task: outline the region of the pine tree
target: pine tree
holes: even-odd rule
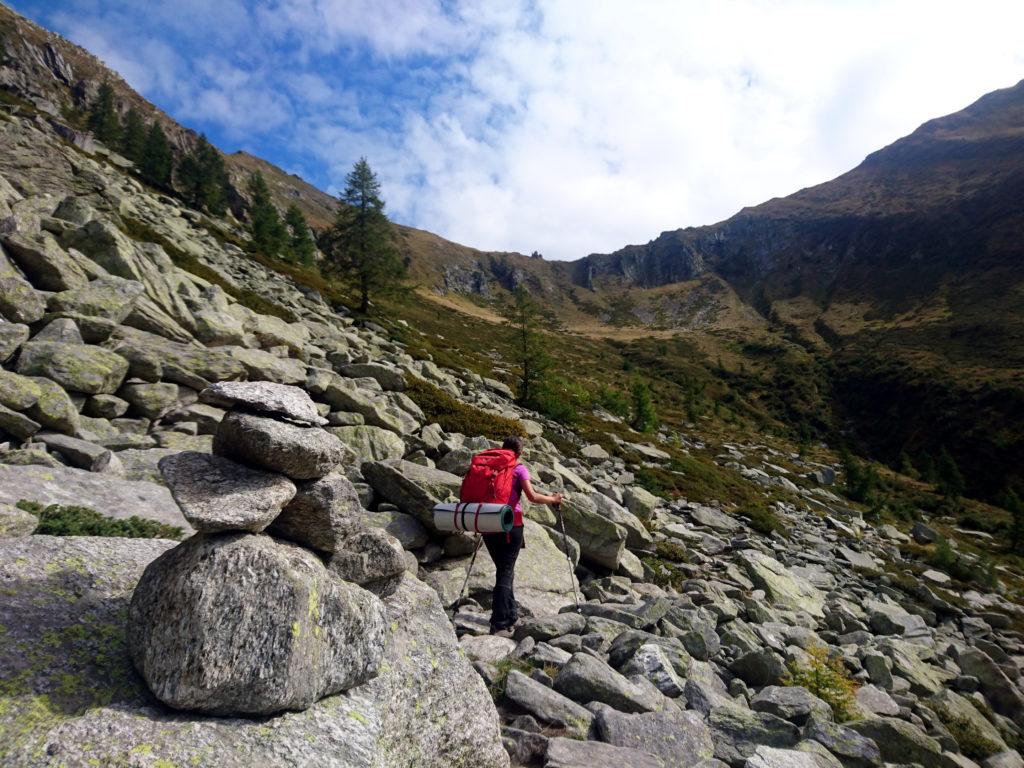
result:
[[[288,233],[272,201],[270,191],[265,179],[260,171],[256,171],[250,176],[248,188],[251,198],[249,209],[250,222],[249,226],[253,247],[260,253],[269,257],[278,257],[288,244]]]
[[[158,121],[154,121],[148,129],[143,149],[139,169],[142,176],[145,180],[159,187],[167,188],[171,180],[173,158],[170,146],[166,136]]]
[[[118,145],[121,134],[121,124],[115,106],[113,89],[108,82],[104,81],[99,88],[97,95],[91,104],[89,110],[88,125],[94,136],[109,147],[113,148]]]
[[[936,467],[937,480],[936,488],[946,500],[953,502],[957,501],[965,491],[965,481],[955,461],[943,446]]]
[[[204,135],[200,135],[194,149],[182,159],[177,171],[177,181],[186,202],[193,207],[206,210],[215,215],[223,214],[226,210],[229,181],[223,158],[218,150],[210,144]]]
[[[649,432],[655,429],[659,422],[649,386],[646,382],[639,381],[634,382],[632,389],[633,403],[631,426],[639,432]]]
[[[524,285],[520,283],[514,291],[512,304],[505,312],[506,318],[513,331],[514,337],[512,358],[518,371],[517,398],[520,404],[528,406],[536,405],[543,387],[546,374],[550,366],[550,360],[545,350],[538,329],[541,316],[539,304],[534,300]]]
[[[142,158],[146,140],[146,128],[140,112],[133,106],[128,112],[126,116],[120,144],[120,150],[124,157],[132,161],[138,166]]]
[[[292,203],[286,211],[285,221],[291,233],[290,248],[292,259],[303,265],[312,265],[315,259],[316,245],[306,219],[296,204]]]
[[[338,216],[330,234],[331,246],[329,254],[333,268],[354,278],[360,294],[360,311],[368,313],[371,295],[389,292],[399,285],[406,273],[406,269],[391,241],[391,227],[384,210],[385,204],[380,195],[380,183],[365,158],[360,158],[346,178],[346,187],[341,195]]]

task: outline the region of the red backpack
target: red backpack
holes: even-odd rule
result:
[[[477,454],[472,458],[471,465],[462,482],[460,492],[460,502],[507,504],[513,491],[515,469],[518,465],[518,460],[514,451],[503,449],[489,449]]]

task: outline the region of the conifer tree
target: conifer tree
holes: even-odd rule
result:
[[[512,357],[518,371],[517,378],[517,398],[519,403],[526,406],[536,405],[544,384],[545,377],[550,365],[550,359],[546,352],[538,330],[539,321],[541,316],[540,306],[533,298],[523,284],[519,284],[513,292],[513,301],[505,313],[506,318],[513,331],[514,337]]]
[[[140,113],[135,107],[131,107],[126,115],[120,143],[120,150],[123,155],[138,166],[142,158],[146,140],[146,127]]]
[[[360,294],[360,311],[368,313],[371,295],[388,292],[400,283],[405,274],[405,267],[391,241],[390,223],[384,211],[385,204],[380,195],[380,183],[365,158],[360,158],[346,178],[346,187],[341,195],[338,216],[330,234],[331,246],[331,264],[337,270],[354,278]]]
[[[286,211],[285,221],[290,231],[290,252],[294,261],[307,266],[313,264],[316,250],[316,245],[306,219],[296,204],[292,203]]]
[[[88,119],[88,125],[94,136],[109,147],[113,148],[118,145],[121,133],[121,126],[114,102],[114,92],[108,81],[104,81],[100,86],[96,97],[90,105]]]
[[[955,461],[943,446],[936,467],[937,478],[936,487],[946,500],[953,502],[957,501],[965,491],[965,481]]]
[[[634,383],[632,388],[633,404],[631,426],[639,432],[650,432],[658,426],[658,419],[649,387],[647,383],[639,380]]]
[[[159,187],[167,188],[171,180],[173,158],[170,146],[166,136],[158,121],[154,120],[148,129],[139,166],[140,173],[145,180]]]
[[[260,171],[256,171],[250,176],[248,188],[251,198],[249,212],[250,217],[249,226],[253,247],[260,253],[269,257],[278,257],[288,244],[288,233],[272,201],[270,191],[265,179]]]
[[[204,209],[215,215],[223,214],[226,209],[229,181],[223,158],[217,149],[211,145],[204,135],[200,135],[194,149],[182,159],[177,171],[177,181],[186,202],[195,208]]]

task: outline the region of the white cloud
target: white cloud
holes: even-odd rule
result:
[[[50,18],[121,71],[132,84],[183,119],[219,127],[222,140],[240,142],[289,167],[314,168],[314,178],[332,192],[341,187],[353,160],[364,154],[381,175],[392,217],[469,245],[495,250],[541,251],[550,258],[573,258],[651,239],[661,231],[719,221],[741,208],[827,180],[855,166],[868,153],[910,132],[925,120],[960,109],[990,90],[1015,84],[1024,74],[1024,5],[1017,0],[977,0],[969,5],[947,0],[635,0],[629,4],[608,0],[227,0],[197,28],[201,0],[160,6],[152,19],[124,0],[113,0],[99,12],[90,0],[64,0],[73,10]]]
[[[1024,73],[1024,5],[1001,2],[962,4],[916,2],[632,2],[542,2],[540,27],[532,30],[508,18],[481,44],[462,81],[434,96],[427,111],[412,111],[394,151],[403,161],[381,158],[385,187],[399,216],[463,243],[494,249],[540,250],[552,258],[573,258],[647,240],[664,230],[715,222],[746,206],[832,178],[931,117],[957,110],[989,90],[1014,84]]]

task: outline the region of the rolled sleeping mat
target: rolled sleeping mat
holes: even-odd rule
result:
[[[439,532],[449,532],[464,531],[474,533],[491,533],[508,532],[513,528],[514,514],[512,506],[493,503],[484,503],[467,502],[463,503],[440,503],[433,507],[433,525]]]

